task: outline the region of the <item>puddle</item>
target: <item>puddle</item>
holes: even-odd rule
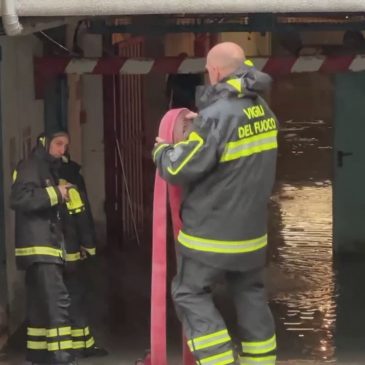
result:
[[[272,307],[275,314],[277,324],[279,348],[282,356],[289,358],[310,358],[330,361],[334,359],[335,345],[333,340],[336,321],[336,297],[335,276],[333,268],[332,245],[332,188],[329,181],[318,181],[306,186],[299,184],[282,184],[274,197],[276,216],[280,221],[281,228],[274,236],[274,246],[273,255],[276,263],[295,283],[295,290],[288,285],[287,291],[276,293],[272,299]]]

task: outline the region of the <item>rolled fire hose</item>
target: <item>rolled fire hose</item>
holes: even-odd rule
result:
[[[180,202],[180,187],[169,185],[160,177],[158,171],[156,171],[154,192],[153,215],[153,239],[152,262],[151,311],[151,349],[150,358],[145,363],[145,365],[168,365],[167,354],[166,315],[167,257],[167,194],[172,218],[174,236],[176,237],[181,226],[181,221],[179,216]],[[184,120],[185,115],[190,111],[187,109],[172,109],[164,115],[161,121],[158,135],[168,143],[175,143],[182,139]],[[183,365],[193,365],[195,362],[184,340],[183,349]]]

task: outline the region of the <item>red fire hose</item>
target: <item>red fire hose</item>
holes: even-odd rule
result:
[[[166,319],[167,259],[167,195],[168,195],[172,219],[174,236],[176,237],[178,232],[181,227],[181,221],[179,216],[180,200],[180,187],[169,185],[156,172],[154,194],[153,217],[153,242],[152,265],[151,314],[151,351],[144,361],[143,365],[168,365],[167,352]],[[166,113],[161,121],[159,131],[159,136],[167,142],[172,143],[177,142],[181,133],[185,115],[190,111],[186,109],[173,109]],[[183,365],[193,365],[195,362],[184,340],[183,351]]]

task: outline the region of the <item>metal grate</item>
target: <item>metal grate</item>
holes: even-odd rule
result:
[[[119,191],[116,191],[118,210],[121,215],[121,226],[123,230],[123,242],[138,240],[143,231],[144,215],[143,186],[143,76],[137,75],[124,75],[119,77],[119,90],[120,124],[117,128],[119,135],[121,158],[117,158],[118,163],[116,167],[118,170],[116,177],[118,180],[116,186]],[[133,38],[118,45],[118,55],[126,57],[139,57],[143,56],[143,38]]]

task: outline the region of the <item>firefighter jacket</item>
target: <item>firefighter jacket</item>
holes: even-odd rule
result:
[[[16,170],[14,171],[10,202],[11,208],[15,210],[15,240],[16,250],[15,250],[17,265],[20,269],[25,269],[30,265],[37,262],[52,263],[60,264],[64,263],[65,254],[60,210],[63,203],[61,194],[57,188],[58,182],[57,172],[60,161],[49,155],[44,146],[40,142],[27,159],[20,162]]]
[[[68,159],[64,159],[59,170],[60,184],[73,184],[69,191],[69,196],[70,200],[66,203],[66,208],[63,212],[64,234],[66,250],[66,261],[70,264],[79,262],[82,258],[81,253],[81,246],[84,247],[88,255],[92,256],[96,254],[95,243],[95,231],[89,202],[87,196],[85,183],[80,171],[80,166],[75,162]]]
[[[182,219],[183,226],[177,237],[178,247],[181,254],[212,266],[225,269],[244,271],[264,266],[266,260],[267,232],[267,208],[274,182],[276,168],[278,121],[259,93],[267,89],[271,81],[269,76],[256,70],[250,61],[246,61],[244,65],[234,74],[215,85],[207,87],[202,94],[199,103],[199,114],[193,122],[192,130],[186,140],[176,144],[158,144],[153,151],[153,158],[161,176],[170,183],[182,186],[183,194],[180,214]]]

